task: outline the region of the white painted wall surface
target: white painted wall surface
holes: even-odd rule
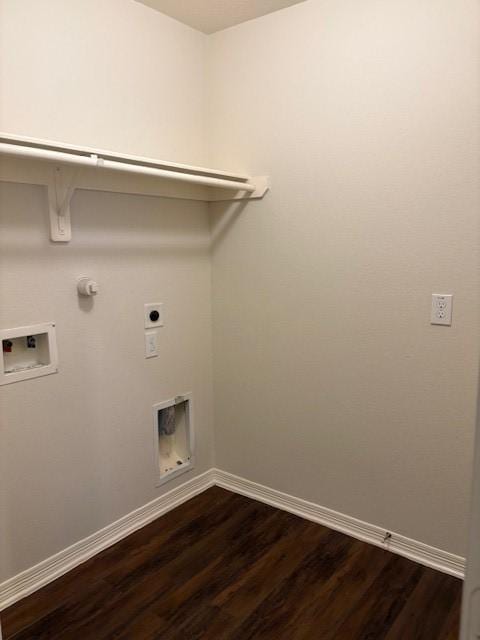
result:
[[[47,320],[56,321],[60,373],[0,388],[0,485],[2,489],[0,552],[0,578],[7,578],[94,532],[213,465],[211,378],[211,306],[209,228],[204,204],[120,195],[78,192],[72,202],[74,239],[68,247],[48,243],[44,188],[2,184],[0,194],[0,326],[11,327]],[[153,404],[188,390],[194,392],[197,468],[157,490],[158,470],[154,467],[151,413]],[[143,303],[164,301],[165,327],[158,330],[159,358],[144,359]],[[76,278],[87,274],[99,282],[100,292],[93,301],[77,297]]]
[[[46,188],[0,183],[0,327],[7,328],[49,320],[56,321],[60,363],[59,374],[0,388],[0,581],[69,546],[213,465],[210,228],[205,204],[117,194],[77,192],[72,200],[73,240],[68,246],[50,244]],[[203,103],[204,36],[139,4],[125,0],[46,1],[0,0],[0,130],[188,162],[203,161]],[[197,469],[156,490],[157,471],[154,467],[151,410],[152,404],[186,391],[193,391],[197,440]],[[159,331],[159,358],[144,360],[143,303],[159,301],[164,302],[166,327]],[[81,274],[96,278],[101,289],[92,306],[77,297],[76,280]]]
[[[263,202],[215,207],[212,215],[217,467],[455,553],[464,554],[473,431],[478,340],[478,168],[477,1],[313,0],[212,36],[209,45],[208,114],[205,122],[205,36],[129,0],[62,1],[0,0],[0,130],[191,163],[205,162],[210,139],[210,164],[272,176],[272,191]],[[61,373],[2,389],[0,396],[0,581],[17,573],[158,496],[152,475],[150,405],[181,390],[194,392],[198,453],[196,473],[213,466],[211,371],[211,275],[209,222],[204,204],[98,193],[77,193],[72,203],[74,240],[68,247],[49,244],[45,191],[39,186],[0,185],[0,327],[56,320]],[[142,303],[163,300],[167,326],[160,332],[160,358],[143,360]],[[431,292],[455,294],[453,328],[429,326]],[[98,280],[102,289],[91,309],[77,301],[75,278],[85,274]]]
[[[204,127],[205,49],[207,36],[132,0],[0,0],[0,131],[152,157],[190,164],[205,164]]]
[[[221,204],[213,221],[214,231],[229,226],[216,240],[213,261],[214,287],[214,330],[217,467],[458,554],[465,554],[478,355],[478,204],[478,16],[478,1],[310,0],[296,6],[211,36],[209,52],[211,164],[245,166],[254,174],[271,174],[272,190],[264,201],[249,205],[240,216]],[[429,326],[431,292],[454,293],[454,322],[452,328]]]

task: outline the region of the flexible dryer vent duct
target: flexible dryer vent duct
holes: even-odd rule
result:
[[[158,427],[160,436],[164,435],[169,436],[173,435],[175,432],[176,421],[175,418],[175,406],[171,406],[158,411]]]

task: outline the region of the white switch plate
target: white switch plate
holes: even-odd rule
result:
[[[145,333],[145,358],[150,358],[158,356],[157,333],[156,331],[150,331]]]
[[[144,329],[160,327],[164,326],[163,313],[163,303],[149,303],[144,305]],[[158,312],[158,319],[153,321],[150,317],[151,312]]]
[[[440,325],[445,325],[450,326],[452,323],[452,307],[453,295],[449,294],[432,294],[431,320],[431,324]]]

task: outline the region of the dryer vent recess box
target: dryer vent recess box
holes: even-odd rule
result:
[[[18,382],[58,372],[58,361],[55,328],[54,322],[35,325],[4,330],[0,330],[0,338],[2,342],[0,369],[0,385]]]
[[[185,394],[157,404],[153,406],[154,428],[155,460],[157,471],[157,486],[193,468],[194,464],[194,450],[192,401],[191,394]]]

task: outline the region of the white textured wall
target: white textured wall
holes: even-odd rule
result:
[[[470,472],[478,339],[477,0],[365,0],[313,0],[212,36],[209,47],[209,118],[205,129],[205,36],[129,0],[0,0],[0,130],[188,162],[205,162],[206,140],[210,140],[212,164],[271,174],[273,189],[264,201],[244,207],[215,205],[213,216],[217,466],[456,553],[463,553]],[[57,322],[61,373],[0,389],[0,580],[34,564],[155,497],[150,405],[185,389],[194,391],[199,472],[213,465],[209,227],[204,204],[98,193],[77,193],[72,203],[74,240],[68,247],[49,244],[45,192],[41,187],[0,184],[0,327],[52,320]],[[164,300],[167,326],[160,333],[160,358],[143,359],[142,304]],[[454,327],[445,329],[428,325],[431,291],[455,293]],[[102,290],[91,308],[79,304],[73,284],[82,273],[98,278]]]
[[[44,188],[0,184],[0,326],[7,328],[52,320],[56,322],[60,364],[60,373],[0,388],[1,453],[0,484],[5,493],[1,516],[0,575],[7,577],[103,527],[194,475],[193,471],[157,490],[153,450],[152,404],[190,390],[194,394],[197,441],[197,474],[213,466],[211,383],[211,339],[209,227],[204,204],[120,195],[77,192],[71,206],[74,213],[73,240],[69,246],[52,245],[48,240]],[[143,303],[164,301],[166,326],[159,330],[159,358],[144,359]],[[78,275],[90,275],[100,283],[101,291],[93,302],[79,299],[75,287]]]
[[[254,174],[271,174],[272,191],[263,202],[251,204],[239,215],[219,204],[213,221],[216,237],[214,257],[214,331],[217,467],[456,553],[464,554],[471,462],[478,352],[478,113],[478,0],[311,0],[210,37],[210,135],[213,164],[247,167]],[[450,328],[429,326],[430,293],[454,293],[454,325]]]
[[[160,13],[131,0],[0,0],[0,131],[147,156],[191,164],[205,163],[204,130],[205,45],[206,36]]]
[[[73,240],[68,246],[49,243],[46,188],[2,183],[0,187],[0,327],[7,328],[52,320],[56,321],[61,372],[55,375],[0,387],[0,581],[48,557],[213,465],[211,342],[211,274],[209,248],[210,228],[205,204],[117,194],[77,192],[72,200]],[[1,29],[0,130],[181,160],[200,161],[203,155],[202,102],[204,36],[139,4],[125,0],[40,1],[0,0]],[[185,391],[194,392],[197,468],[157,490],[153,452],[152,404]],[[167,326],[159,331],[159,358],[144,360],[143,303],[164,301]],[[84,274],[97,279],[102,289],[91,306],[76,295],[76,278]]]

